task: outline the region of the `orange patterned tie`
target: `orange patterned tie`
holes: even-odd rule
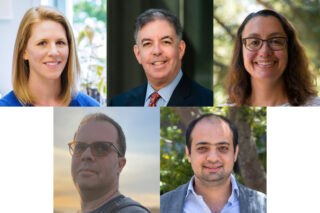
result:
[[[161,96],[156,92],[152,93],[150,100],[150,102],[148,106],[151,107],[155,107],[156,106],[156,102],[158,101]]]

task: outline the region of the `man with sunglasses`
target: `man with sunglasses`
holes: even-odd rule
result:
[[[149,213],[149,210],[142,206],[142,205],[119,193],[119,176],[126,163],[125,153],[126,147],[125,137],[121,127],[114,120],[102,113],[86,115],[81,122],[74,136],[74,141],[69,143],[69,150],[72,156],[72,166],[71,171],[74,183],[81,197],[81,212],[88,213],[112,213],[117,212],[122,213],[126,212],[143,213]]]

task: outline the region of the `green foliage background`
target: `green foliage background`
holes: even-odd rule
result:
[[[106,95],[107,91],[106,80],[106,58],[98,54],[98,49],[103,48],[103,44],[96,42],[98,37],[102,38],[106,31],[106,24],[107,12],[106,8],[107,0],[94,1],[96,0],[78,0],[74,2],[73,10],[74,14],[73,19],[74,24],[81,26],[81,30],[77,38],[77,42],[79,57],[82,63],[81,70],[87,70],[86,75],[82,74],[81,81],[81,87],[84,88],[98,89],[101,97],[100,102],[101,106],[106,106]],[[93,26],[89,24],[83,24],[86,23],[86,19],[92,19],[96,23],[103,23],[103,26],[96,24],[98,25]]]
[[[214,87],[215,97],[214,104],[217,105],[225,103],[227,98],[224,85],[226,73],[231,59],[236,32],[240,24],[249,13],[264,9],[273,9],[282,14],[292,23],[296,30],[299,38],[305,48],[308,57],[310,61],[310,69],[316,76],[315,82],[318,86],[318,91],[320,91],[319,82],[320,84],[320,44],[319,40],[320,36],[320,1],[316,0],[285,0],[281,1],[275,0],[214,0],[214,72]]]
[[[160,113],[161,126],[160,133],[160,194],[173,190],[179,186],[188,182],[193,175],[193,172],[191,166],[188,161],[185,154],[185,135],[182,134],[183,132],[182,128],[188,128],[186,127],[182,127],[180,122],[181,118],[174,112],[173,108],[167,107],[162,107]],[[250,123],[257,149],[257,154],[266,171],[266,107],[239,107],[241,114],[247,118],[249,123]],[[228,117],[229,113],[229,107],[200,107],[200,114],[212,113]],[[236,163],[235,168],[235,178],[243,184],[243,181]]]

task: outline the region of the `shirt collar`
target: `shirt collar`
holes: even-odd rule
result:
[[[181,79],[183,74],[181,68],[178,74],[173,81],[172,81],[166,86],[162,88],[158,91],[154,90],[150,84],[149,82],[148,82],[146,94],[145,102],[149,99],[150,99],[151,94],[155,92],[158,92],[162,99],[164,99],[166,103],[168,103],[174,90],[178,84]]]
[[[231,173],[230,177],[231,181],[232,191],[231,195],[228,200],[228,203],[232,204],[233,203],[238,200],[239,196],[239,189],[236,181],[233,175]],[[192,193],[195,196],[199,196],[195,193],[193,185],[194,181],[194,175],[189,182],[187,191],[185,199]]]

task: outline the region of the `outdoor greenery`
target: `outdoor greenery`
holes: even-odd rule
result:
[[[84,91],[98,100],[101,105],[106,105],[106,34],[106,0],[95,1],[93,0],[81,0],[75,1],[74,8],[74,23],[77,34],[77,41],[81,63],[82,72],[81,81],[81,87]]]
[[[316,0],[285,0],[281,1],[273,0],[214,0],[214,57],[214,79],[215,105],[225,103],[227,98],[225,90],[225,76],[231,59],[233,48],[235,35],[240,24],[249,13],[264,9],[273,9],[282,14],[293,24],[302,43],[305,48],[308,57],[310,61],[309,67],[316,76],[315,83],[318,83],[318,91],[320,91],[320,79],[319,75],[320,67],[320,44],[319,40],[320,34],[320,21],[319,16],[320,6],[320,2]]]
[[[194,119],[200,116],[201,114],[212,113],[227,117],[237,126],[243,121],[247,123],[249,127],[248,132],[243,132],[239,129],[239,135],[250,134],[253,136],[253,141],[243,141],[239,136],[239,144],[251,143],[255,143],[256,149],[254,155],[258,156],[260,163],[263,167],[264,173],[266,170],[266,107],[239,107],[235,108],[221,107],[213,107],[187,108],[174,108],[166,107],[161,109],[160,119],[161,117],[160,143],[160,193],[162,194],[188,182],[192,176],[193,172],[185,154],[185,133],[189,123]],[[243,177],[244,171],[251,169],[245,167],[243,171],[239,168],[241,164],[237,163],[235,167],[235,175],[238,181],[244,183]],[[234,116],[236,112],[239,116]],[[253,174],[258,178],[257,174]]]

